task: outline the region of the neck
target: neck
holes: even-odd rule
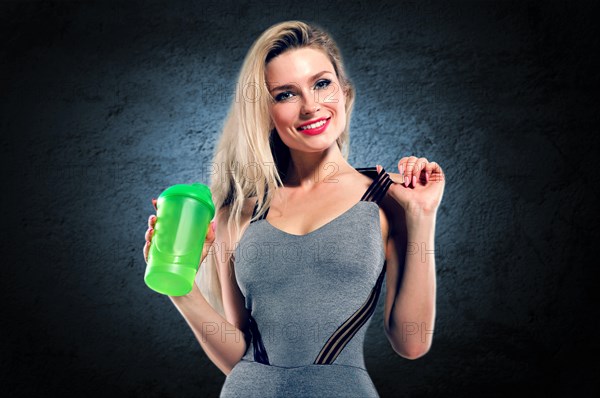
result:
[[[302,152],[290,148],[291,159],[286,174],[285,186],[298,187],[302,189],[309,190],[325,182],[329,181],[338,174],[352,170],[354,169],[344,158],[336,143],[325,151],[315,152]]]

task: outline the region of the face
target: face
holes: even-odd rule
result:
[[[287,51],[271,60],[266,68],[266,79],[269,90],[275,101],[269,105],[271,119],[283,142],[291,149],[307,152],[313,152],[322,151],[333,145],[346,126],[345,97],[343,90],[335,74],[333,66],[326,55],[321,51],[310,48],[302,48]],[[299,128],[307,123],[311,126],[307,128]]]

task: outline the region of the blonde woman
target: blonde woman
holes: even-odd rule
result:
[[[356,169],[348,163],[349,134],[355,91],[345,71],[339,50],[330,36],[317,25],[288,20],[268,28],[253,44],[243,63],[234,97],[213,160],[211,188],[217,211],[206,237],[201,265],[192,293],[171,299],[211,360],[227,377],[221,392],[222,397],[358,396],[375,398],[379,394],[366,370],[362,349],[365,334],[385,280],[384,331],[392,347],[400,356],[410,359],[421,357],[430,349],[434,327],[436,290],[434,248],[435,219],[445,184],[439,164],[412,155],[398,160],[399,173],[387,173],[379,164]],[[146,259],[156,217],[150,216],[143,258]]]

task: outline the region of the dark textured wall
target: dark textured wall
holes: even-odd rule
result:
[[[597,134],[598,113],[594,106],[599,77],[592,59],[598,44],[593,2],[544,2],[474,1],[452,2],[246,2],[118,1],[0,1],[0,88],[2,171],[2,291],[1,386],[11,397],[65,396],[70,393],[119,397],[184,397],[217,396],[225,376],[212,364],[171,302],[144,286],[142,249],[151,199],[172,183],[208,181],[207,167],[233,91],[236,74],[252,41],[271,24],[288,19],[312,20],[329,30],[340,46],[359,95],[352,121],[350,162],[356,167],[381,165],[394,172],[399,158],[415,154],[439,162],[446,172],[447,182],[436,231],[438,286],[436,335],[430,353],[417,361],[404,360],[393,352],[382,331],[382,299],[369,329],[365,349],[367,367],[382,397],[403,396],[503,396],[522,392],[545,396],[590,396],[599,391],[591,376],[598,374],[597,312],[590,309],[594,284],[588,251],[598,240],[592,204],[598,199],[598,174],[594,168],[592,135]]]

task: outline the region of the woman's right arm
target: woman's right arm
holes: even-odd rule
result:
[[[195,283],[192,291],[184,296],[169,296],[175,306],[189,325],[204,351],[212,362],[227,376],[232,369],[242,358],[246,350],[246,345],[243,332],[220,315],[206,300]]]
[[[229,322],[209,304],[200,291],[195,282],[192,291],[185,296],[168,296],[171,300],[191,329],[204,351],[212,362],[227,376],[231,370],[241,359],[247,348],[242,330],[245,325],[236,325]],[[218,249],[228,242],[221,242],[221,236],[226,234],[219,233],[219,240],[210,225],[209,226],[201,258],[202,264],[212,244],[216,243]],[[146,233],[146,241],[151,242],[156,217],[151,215],[148,222],[149,228]],[[219,212],[214,222],[217,226],[227,224],[220,217],[223,213]],[[144,257],[147,262],[149,248],[148,242],[144,248]],[[218,264],[219,269],[223,266]]]

